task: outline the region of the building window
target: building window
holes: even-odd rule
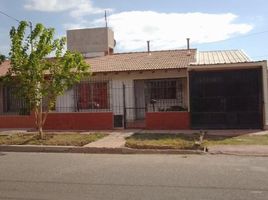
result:
[[[29,115],[30,113],[30,107],[28,103],[23,99],[18,97],[15,92],[16,92],[14,87],[3,87],[2,93],[3,97],[2,105],[3,111],[3,113],[17,114],[22,115]]]
[[[149,91],[150,99],[160,100],[169,99],[178,99],[178,97],[182,99],[182,84],[180,80],[172,80],[165,79],[161,80],[151,80],[147,81],[147,87]]]
[[[146,80],[145,83],[145,88],[146,108],[148,112],[156,112],[177,111],[185,111],[186,107],[184,106],[183,97],[183,84],[185,84],[185,79],[181,78],[177,78],[179,79],[168,79]]]
[[[176,99],[176,81],[152,81],[148,84],[150,84],[150,89],[151,99]]]
[[[81,83],[77,85],[77,106],[78,110],[81,109],[109,109],[108,87],[108,82],[81,82]]]

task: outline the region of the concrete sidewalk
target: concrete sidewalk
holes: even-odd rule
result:
[[[268,145],[215,145],[217,146],[212,146],[208,147],[208,153],[215,154],[223,154],[242,155],[268,156]]]
[[[115,130],[106,132],[108,136],[94,142],[87,144],[83,147],[65,146],[56,146],[34,145],[0,145],[0,151],[31,152],[65,152],[88,153],[135,153],[144,154],[148,153],[157,154],[161,153],[168,154],[184,154],[189,153],[195,154],[197,153],[201,155],[202,151],[191,150],[157,149],[133,149],[125,147],[125,138],[130,136],[135,133],[180,133],[189,134],[199,132],[198,130],[175,130],[171,131],[155,130],[152,131],[148,130]],[[268,156],[268,145],[219,145],[208,147],[208,153],[213,154],[220,154],[243,155],[264,156]],[[260,130],[209,130],[208,133],[210,135],[223,135],[227,136],[248,135],[261,135],[268,134],[268,131]],[[0,130],[0,135],[14,134],[23,131],[21,130]],[[88,132],[84,132],[81,134],[88,134]],[[26,130],[24,133],[28,133]]]
[[[204,130],[202,131],[206,131],[208,135],[223,136],[230,136],[249,135],[268,135],[268,130],[252,129],[229,129],[227,130]],[[180,133],[185,134],[191,134],[198,133],[201,131],[199,130],[140,130],[139,133],[161,133],[174,134],[178,134]]]
[[[125,138],[130,136],[136,132],[135,130],[131,131],[116,131],[109,133],[109,135],[101,139],[94,142],[90,143],[86,145],[84,145],[84,147],[101,148],[121,148],[125,146]]]

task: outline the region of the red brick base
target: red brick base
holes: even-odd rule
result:
[[[113,112],[108,112],[106,113],[50,113],[47,118],[44,129],[49,130],[98,130],[113,129]],[[35,126],[34,119],[34,115],[26,116],[14,115],[6,116],[0,116],[0,128],[34,128]]]
[[[146,129],[155,130],[167,130],[190,129],[190,116],[189,112],[149,112],[151,113],[146,113]]]
[[[111,112],[104,113],[100,112],[102,113],[53,113],[49,114],[44,128],[46,129],[55,130],[67,130],[65,129],[74,130],[104,130],[113,129],[113,113]]]
[[[34,115],[27,116],[15,115],[1,115],[0,118],[0,128],[15,128],[13,129],[20,128],[34,128],[35,126],[34,119]]]
[[[49,114],[44,127],[45,130],[105,130],[109,130],[113,129],[113,112],[107,112],[105,113],[51,113]],[[146,129],[155,130],[159,129],[160,130],[190,129],[190,116],[188,112],[152,112],[150,113],[146,113]],[[0,118],[0,128],[11,128],[15,129],[22,128],[35,128],[34,115],[27,116],[13,115],[2,115]]]

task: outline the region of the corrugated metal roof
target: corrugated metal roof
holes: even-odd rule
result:
[[[251,62],[252,60],[241,50],[222,50],[218,51],[203,51],[197,52],[196,62],[190,63],[190,65],[208,65],[223,64],[240,63]]]
[[[105,56],[101,57],[91,58],[86,59],[86,62],[91,65],[91,71],[96,73],[99,72],[111,72],[130,71],[153,70],[174,69],[187,68],[190,62],[194,62],[196,54],[196,49],[192,49],[190,50],[178,50],[158,51],[144,52],[122,53]]]

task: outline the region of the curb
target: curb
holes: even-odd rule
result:
[[[134,149],[125,147],[117,148],[108,148],[86,147],[64,146],[50,146],[30,145],[0,145],[0,152],[33,152],[54,153],[86,153],[107,154],[198,154],[196,155],[206,154],[206,152],[199,150],[192,150],[170,149]]]
[[[196,155],[206,154],[206,152],[199,150],[192,150],[174,149],[135,149],[129,148],[125,147],[127,148],[123,148],[123,153],[128,154],[198,154]]]
[[[214,146],[208,147],[208,153],[212,155],[221,155],[219,154],[226,155],[247,156],[255,156],[264,157],[268,157],[268,146],[266,145],[235,145],[218,145]]]
[[[81,147],[65,146],[50,146],[32,145],[0,145],[0,151],[13,152],[58,152],[60,153],[69,152],[74,148],[79,148]]]
[[[263,153],[249,152],[233,151],[208,151],[208,154],[213,155],[227,155],[242,156],[247,156],[268,157],[268,153]]]
[[[268,157],[268,153],[252,152],[232,151],[210,150],[208,148],[208,153],[200,150],[194,150],[172,149],[135,149],[126,147],[114,148],[83,147],[69,146],[63,146],[29,145],[0,145],[0,152],[32,152],[55,153],[81,153],[104,154],[188,154],[203,155],[207,154],[214,155],[226,155],[245,156],[249,156]]]

